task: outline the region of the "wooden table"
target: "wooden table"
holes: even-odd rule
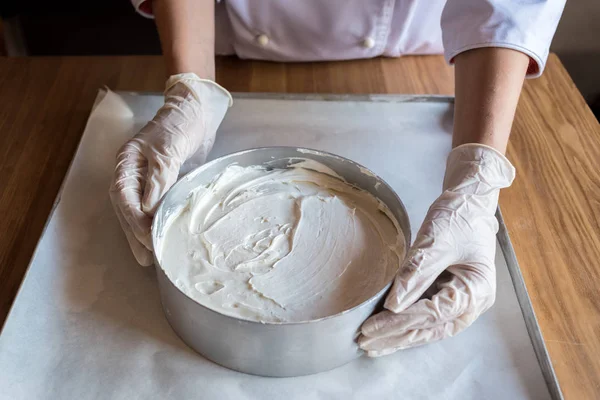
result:
[[[551,55],[543,78],[526,82],[518,109],[508,153],[518,172],[515,184],[502,192],[500,205],[559,381],[566,399],[600,399],[600,191],[600,127],[556,56]],[[161,91],[164,84],[164,69],[160,57],[87,57],[83,58],[52,58],[0,59],[0,319],[3,323],[21,282],[78,142],[98,89],[105,85],[114,90]],[[242,61],[226,58],[217,61],[217,80],[231,91],[281,92],[453,94],[453,72],[439,55],[396,59],[380,59],[318,64],[284,64]]]

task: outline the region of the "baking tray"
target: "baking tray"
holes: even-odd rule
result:
[[[528,333],[545,380],[553,400],[562,400],[563,396],[546,346],[528,293],[526,287],[514,250],[499,206],[496,213],[499,224],[499,230],[497,234],[497,239],[505,259],[522,313],[524,317]]]
[[[545,380],[553,400],[563,400],[563,395],[556,375],[536,317],[533,308],[518,261],[507,230],[500,208],[498,206],[496,214],[499,224],[499,230],[497,234],[498,243],[506,260],[507,265],[530,339]],[[233,98],[252,98],[274,100],[329,101],[339,102],[344,101],[358,102],[362,101],[392,103],[454,103],[454,97],[439,95],[404,95],[370,94],[359,95],[351,94],[342,95],[336,94],[303,94],[269,93],[235,93]]]
[[[26,364],[29,356],[31,360],[44,359],[40,354],[29,354],[27,349],[35,348],[34,337],[20,327],[25,320],[30,325],[35,326],[38,319],[46,317],[40,308],[31,303],[34,296],[44,283],[44,278],[50,278],[42,271],[51,269],[49,265],[44,266],[44,261],[53,258],[53,251],[69,251],[55,236],[60,233],[51,221],[57,218],[65,218],[63,210],[57,211],[63,191],[71,175],[77,175],[77,159],[92,159],[103,152],[102,148],[90,146],[94,149],[83,148],[80,142],[80,146],[59,193],[54,207],[50,215],[16,299],[0,336],[0,369],[8,372],[0,377],[1,386],[8,389],[0,394],[0,398],[32,398],[31,393],[53,393],[48,391],[38,392],[40,384],[34,385],[32,375],[54,372],[58,374],[65,374],[63,378],[76,380],[75,371],[67,368],[64,373],[60,368],[47,369],[48,365],[35,365],[32,372],[30,363]],[[552,399],[563,399],[562,394],[537,322],[501,212],[498,210],[497,215],[500,225],[498,236],[498,243],[505,260],[528,334],[549,393]],[[425,103],[435,105],[451,105],[454,98],[442,96],[379,95],[325,95],[246,93],[235,93],[233,98],[240,100],[290,101],[313,102],[317,108],[320,102],[326,102],[356,104],[377,103],[386,105],[395,104]],[[124,98],[138,98],[142,104],[157,94],[122,93]],[[440,117],[440,124],[446,132],[452,124],[451,113],[445,112]],[[89,384],[67,391],[75,396],[79,389],[82,398],[91,391]],[[211,157],[221,156],[224,150],[217,141]],[[53,321],[49,320],[39,326],[45,326],[43,334],[48,334]],[[93,177],[86,176],[73,184],[85,185]],[[97,164],[93,171],[104,168],[104,161],[99,159],[92,162]],[[129,128],[129,135],[139,129],[139,121]],[[219,134],[227,136],[222,131],[230,128],[226,120]],[[57,377],[49,377],[49,382],[56,386]],[[66,388],[54,388],[56,393],[65,393]],[[18,369],[12,364],[18,363],[22,357],[22,368]],[[151,286],[157,283],[150,278],[145,284]],[[409,125],[416,122],[409,117]],[[260,109],[255,116],[261,118]],[[253,147],[240,142],[240,146]],[[411,221],[418,228],[419,222]],[[115,398],[127,398],[127,396],[115,396]],[[59,367],[64,365],[64,356]],[[109,132],[111,127],[107,126],[105,130]],[[70,323],[77,324],[77,319]],[[50,333],[58,335],[59,331]],[[60,355],[52,355],[58,359]],[[143,116],[142,121],[149,117]],[[268,125],[270,121],[263,121]]]

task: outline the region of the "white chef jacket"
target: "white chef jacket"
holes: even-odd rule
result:
[[[226,0],[217,2],[215,9],[216,53],[226,55],[235,54],[241,58],[292,62],[354,59],[387,56],[394,57],[411,54],[444,54],[447,61],[452,63],[455,56],[463,51],[483,47],[502,47],[520,51],[531,57],[527,77],[536,77],[542,74],[549,52],[549,48],[566,0]],[[151,0],[132,0],[133,6],[143,15],[152,17]]]

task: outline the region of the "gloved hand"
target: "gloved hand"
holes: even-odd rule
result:
[[[146,266],[152,264],[151,224],[153,215],[159,202],[168,189],[176,182],[182,164],[192,156],[199,164],[203,163],[214,142],[216,131],[232,101],[230,93],[213,81],[201,79],[193,73],[173,75],[166,83],[165,102],[156,115],[140,132],[122,146],[117,155],[117,162],[113,181],[109,192],[112,204],[135,257],[140,264]]]
[[[442,195],[431,206],[385,301],[385,310],[371,317],[363,325],[358,345],[372,357],[387,355],[396,351],[429,343],[458,334],[473,323],[480,315],[491,307],[495,300],[496,287],[495,254],[498,223],[495,214],[500,189],[511,185],[516,171],[506,157],[491,147],[475,144],[467,144],[455,148],[448,157]]]

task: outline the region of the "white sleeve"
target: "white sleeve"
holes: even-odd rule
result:
[[[137,12],[141,15],[147,18],[154,18],[154,16],[152,12],[151,1],[149,0],[131,0],[131,2]]]
[[[464,51],[476,48],[487,47],[501,47],[517,50],[529,56],[531,61],[527,74],[529,78],[540,76],[545,66],[551,41],[554,34],[564,7],[566,0],[448,0],[442,14],[441,23],[445,57],[448,62],[452,63],[455,56]]]
[[[152,5],[151,0],[131,0],[131,2],[137,12],[141,15],[147,18],[153,19],[155,17],[154,16],[152,12]],[[221,0],[216,0],[217,3],[221,2]]]

